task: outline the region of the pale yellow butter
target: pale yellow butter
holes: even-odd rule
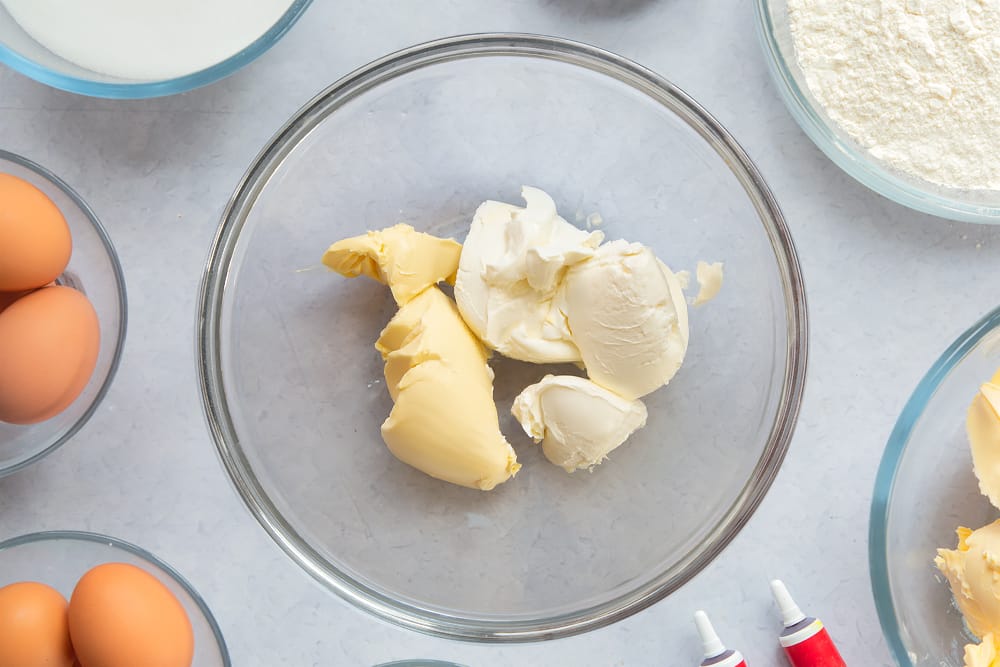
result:
[[[1000,508],[1000,371],[998,371],[989,382],[982,385],[968,409],[966,425],[975,472],[982,493],[987,496],[993,505]]]
[[[374,347],[382,354],[387,388],[395,405],[380,429],[386,445],[398,459],[437,479],[472,488],[488,490],[512,477],[520,469],[515,453],[499,429],[497,409],[493,400],[493,377],[486,349],[463,321],[453,301],[435,286],[440,281],[454,282],[462,246],[454,241],[416,232],[411,226],[403,224],[333,243],[324,255],[323,264],[348,277],[364,275],[388,285],[400,309],[384,329]]]
[[[958,544],[956,549],[938,549],[938,555],[935,559],[936,566],[948,579],[956,603],[972,633],[981,638],[991,632],[1000,633],[1000,519],[974,531],[964,527],[957,528]]]
[[[392,227],[339,241],[330,246],[323,256],[322,262],[331,269],[349,278],[363,275],[389,286],[398,305],[402,306],[430,286],[442,282],[454,283],[462,247],[459,243],[451,239],[444,239],[416,231],[411,225],[398,224]]]
[[[391,452],[402,461],[436,478],[467,487],[489,490],[508,479],[520,469],[515,453],[500,431],[493,395],[493,375],[488,365],[486,350],[463,321],[454,303],[435,286],[423,292],[402,307],[385,328],[376,344],[384,359],[386,384],[395,403],[388,419],[382,424],[382,435]]]
[[[964,647],[964,667],[1000,667],[1000,648],[997,636],[992,633],[987,633],[979,644],[969,644]]]

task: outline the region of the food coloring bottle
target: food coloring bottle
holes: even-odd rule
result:
[[[782,620],[785,627],[779,637],[779,641],[790,664],[794,667],[846,667],[846,663],[840,655],[822,622],[815,618],[807,617],[800,609],[793,600],[784,584],[779,580],[772,580],[771,587],[773,596],[782,615]]]
[[[701,667],[748,667],[740,651],[725,648],[715,631],[705,611],[698,610],[695,614],[695,622],[702,642],[705,658],[701,663]]]

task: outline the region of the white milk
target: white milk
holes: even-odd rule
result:
[[[196,72],[218,63],[246,48],[278,21],[293,0],[0,0],[20,26],[42,45],[57,55],[83,68],[115,77],[140,80],[168,79]]]

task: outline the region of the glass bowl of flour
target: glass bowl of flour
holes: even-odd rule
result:
[[[93,0],[67,3],[62,0],[0,0],[0,63],[52,87],[95,97],[130,99],[171,95],[212,83],[231,74],[260,56],[282,37],[310,5],[311,0],[258,0],[248,3],[243,0]]]
[[[788,108],[803,130],[830,159],[861,183],[888,198],[922,212],[967,222],[1000,223],[1000,100],[1000,50],[994,37],[1000,33],[1000,6],[988,2],[943,3],[932,0],[858,0],[818,3],[807,0],[756,0],[757,27],[773,77]]]

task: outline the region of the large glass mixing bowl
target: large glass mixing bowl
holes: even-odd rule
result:
[[[948,585],[932,563],[938,547],[956,548],[956,526],[978,528],[997,518],[997,511],[981,493],[974,475],[965,424],[967,410],[980,385],[990,379],[1000,366],[1000,308],[996,309],[963,333],[932,366],[905,406],[888,441],[877,476],[870,517],[869,552],[872,583],[877,609],[890,650],[901,667],[963,667],[963,645],[975,639],[966,631]]]
[[[776,474],[791,437],[802,392],[806,359],[806,307],[796,255],[775,200],[742,149],[709,114],[669,82],[627,60],[589,46],[552,38],[517,35],[477,35],[446,39],[409,49],[364,67],[328,88],[293,117],[253,163],[226,210],[204,277],[198,335],[201,389],[212,434],[226,470],[251,511],[280,546],[312,576],[357,606],[409,628],[474,641],[525,641],[574,634],[621,619],[665,597],[709,563],[748,520]],[[395,309],[388,291],[371,281],[347,280],[317,267],[330,242],[404,220],[421,230],[463,239],[477,204],[488,198],[517,202],[521,184],[537,185],[553,195],[565,217],[580,224],[599,212],[606,236],[647,243],[674,269],[693,268],[698,258],[726,261],[726,283],[716,301],[691,312],[691,346],[685,366],[668,387],[646,398],[650,423],[592,473],[568,474],[547,462],[508,413],[515,394],[553,369],[495,358],[496,392],[503,427],[524,466],[518,476],[489,493],[473,491],[434,480],[392,458],[378,431],[391,406],[374,340]]]

